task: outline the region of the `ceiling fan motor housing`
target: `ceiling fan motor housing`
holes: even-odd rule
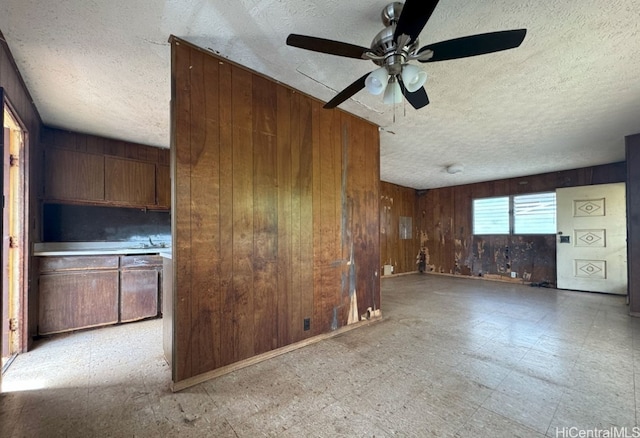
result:
[[[377,65],[386,67],[390,75],[396,75],[401,73],[403,64],[407,62],[408,55],[413,53],[419,49],[419,41],[417,38],[409,44],[398,50],[397,43],[394,38],[397,23],[403,8],[403,3],[397,2],[388,4],[382,11],[381,18],[383,23],[386,27],[377,34],[372,41],[371,46],[371,52],[378,56],[370,58]]]

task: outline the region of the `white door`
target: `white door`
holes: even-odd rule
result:
[[[626,206],[625,183],[607,184],[556,189],[557,213],[557,288],[564,289],[598,292],[627,295]]]

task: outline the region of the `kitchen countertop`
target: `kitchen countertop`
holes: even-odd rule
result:
[[[43,242],[34,244],[34,256],[74,256],[85,255],[89,256],[94,255],[130,255],[153,254],[171,254],[171,242],[159,242],[152,244],[137,242]]]

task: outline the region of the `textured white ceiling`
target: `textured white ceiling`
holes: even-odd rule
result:
[[[407,105],[383,106],[380,96],[370,96],[363,90],[340,107],[381,126],[381,179],[419,189],[439,187],[581,167],[624,160],[624,136],[640,132],[640,2],[636,0],[495,0],[491,1],[441,0],[420,38],[421,45],[478,33],[527,27],[528,35],[518,49],[471,58],[419,65],[430,75],[426,85],[431,104],[418,111]],[[379,18],[385,0],[234,0],[109,0],[1,0],[0,25],[43,120],[47,125],[164,147],[169,146],[170,50],[167,40],[171,33],[325,101],[376,65],[370,62],[332,56],[285,46],[288,33],[300,33],[367,46],[383,26]],[[444,170],[450,164],[462,164],[464,171],[453,176]]]

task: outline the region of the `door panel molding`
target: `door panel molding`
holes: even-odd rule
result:
[[[574,241],[576,246],[593,247],[606,247],[606,229],[575,229],[574,232]]]
[[[599,199],[574,200],[574,217],[583,217],[604,216],[606,215],[605,198]]]

